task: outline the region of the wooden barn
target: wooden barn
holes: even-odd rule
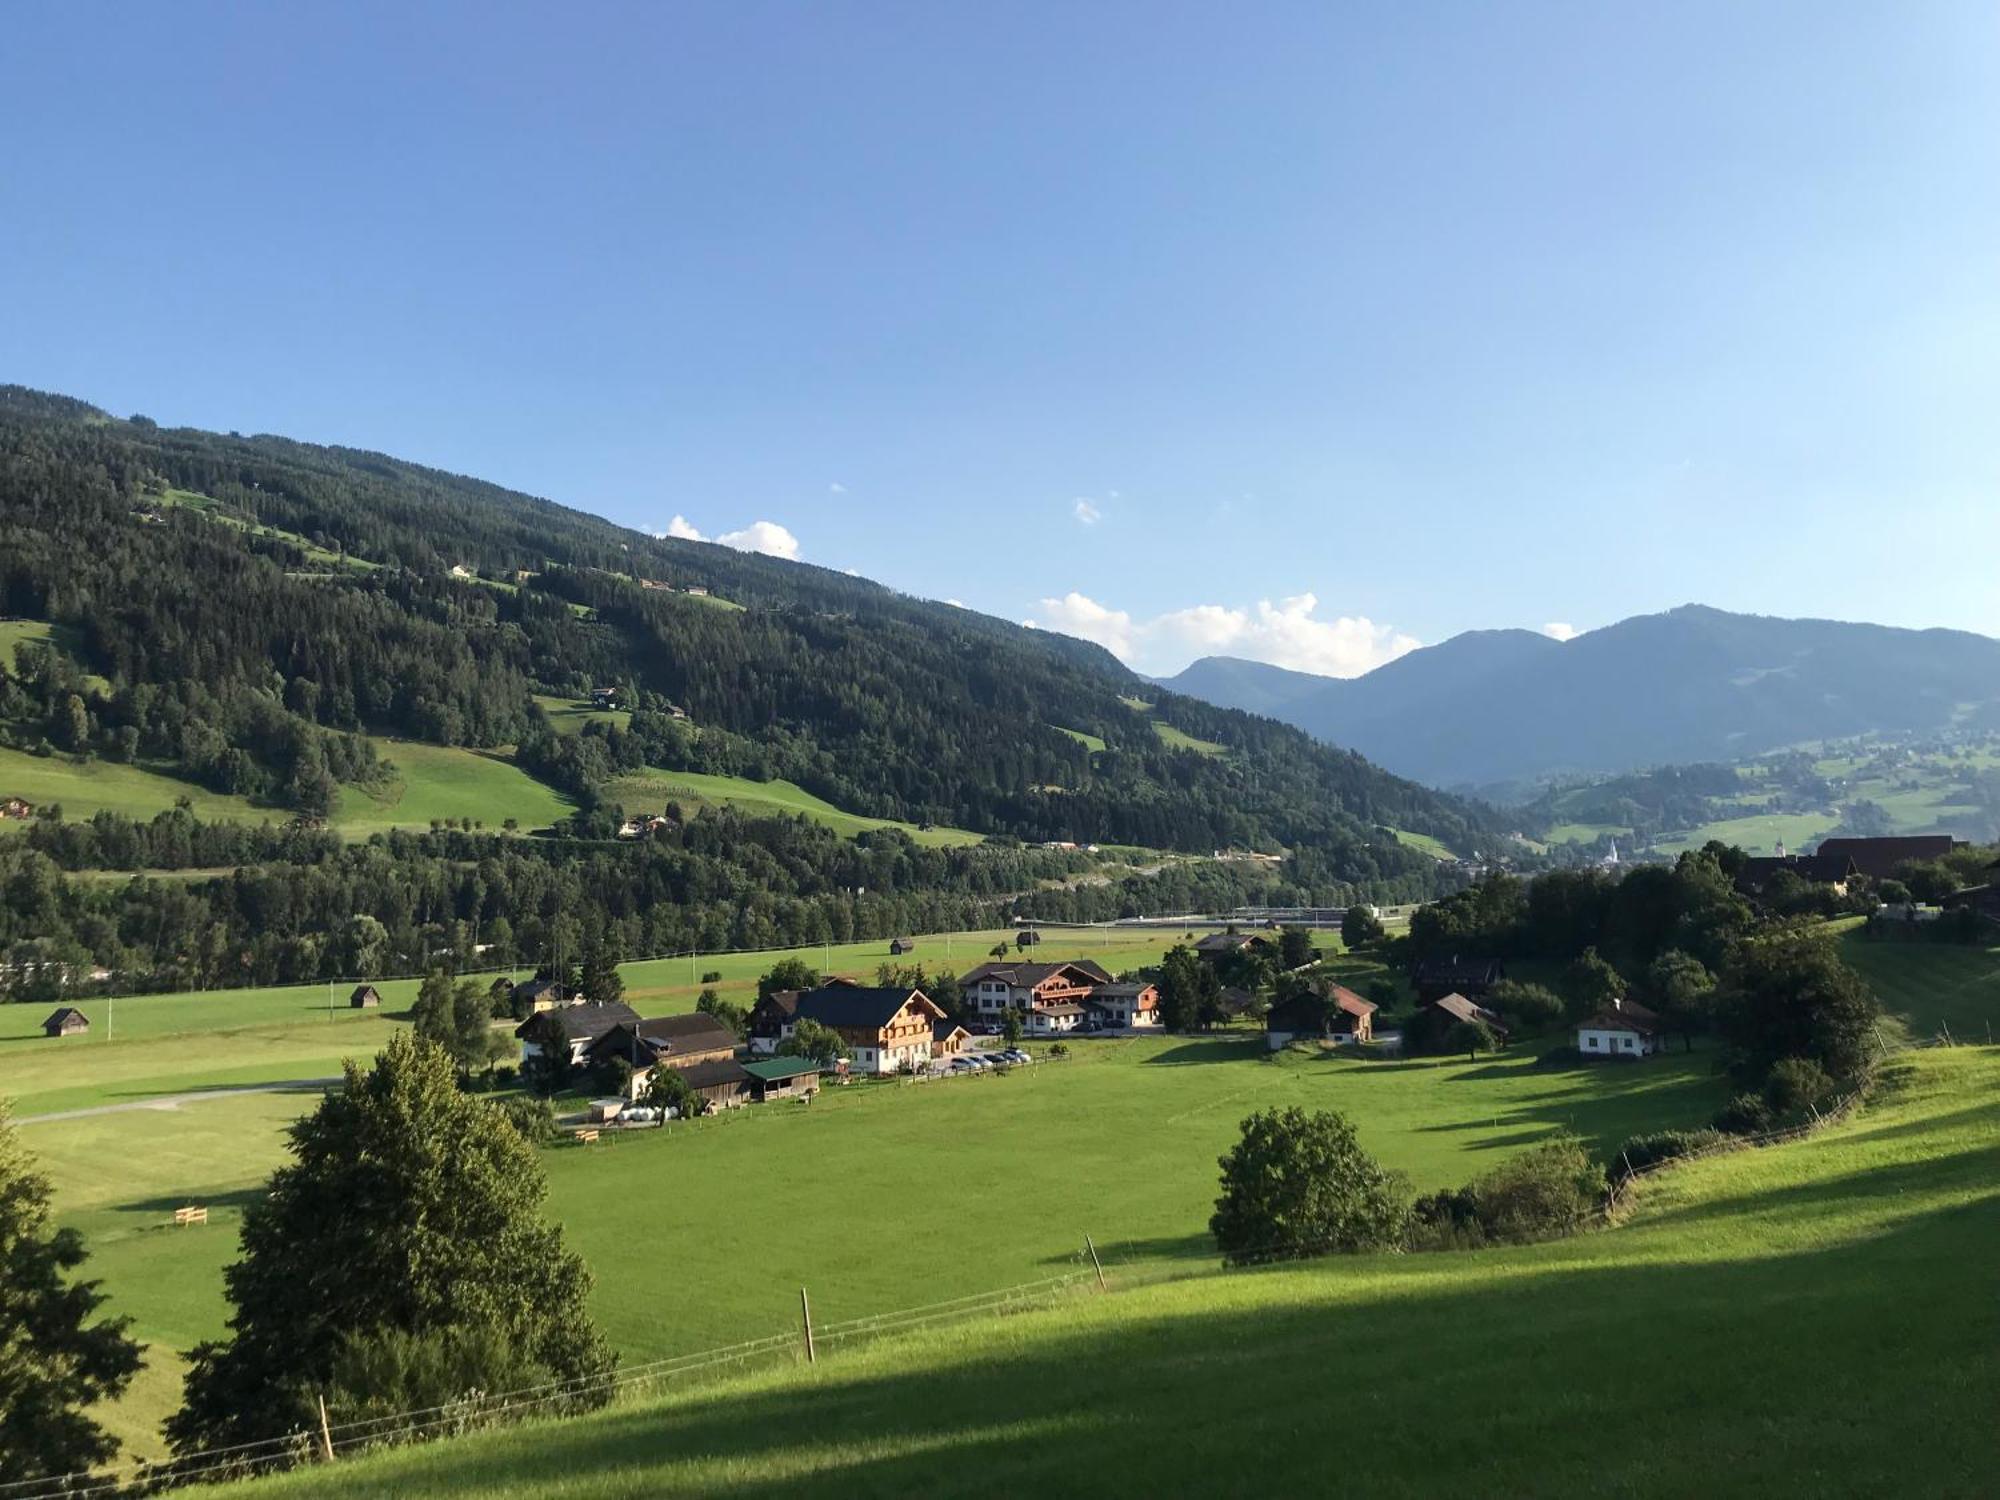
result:
[[[74,1007],[66,1006],[56,1009],[43,1023],[44,1034],[49,1037],[62,1037],[86,1033],[90,1024],[86,1016]]]

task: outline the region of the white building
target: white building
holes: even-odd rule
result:
[[[1608,1006],[1580,1024],[1577,1033],[1577,1049],[1586,1057],[1617,1056],[1635,1058],[1657,1052],[1660,1046],[1660,1025],[1658,1017],[1644,1007],[1621,999],[1613,999]]]

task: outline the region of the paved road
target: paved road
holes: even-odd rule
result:
[[[25,1125],[73,1120],[140,1110],[173,1110],[186,1103],[259,1094],[314,1091],[342,1082],[340,1076],[311,1079],[301,1079],[156,1096],[140,1100],[15,1118],[13,1124]]]

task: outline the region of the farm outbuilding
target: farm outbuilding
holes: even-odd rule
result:
[[[51,1037],[60,1037],[86,1033],[89,1028],[89,1021],[79,1009],[66,1006],[55,1010],[43,1023],[44,1035]]]
[[[349,1006],[356,1009],[369,1008],[378,1008],[381,1004],[381,997],[375,986],[364,984],[356,987],[352,992],[349,999]]]
[[[742,1070],[749,1075],[751,1093],[754,1100],[760,1103],[790,1098],[807,1097],[819,1091],[820,1069],[818,1063],[810,1059],[789,1057],[774,1057],[741,1063]]]
[[[903,956],[915,951],[917,945],[914,938],[906,937],[899,937],[892,940],[889,946],[890,956]]]

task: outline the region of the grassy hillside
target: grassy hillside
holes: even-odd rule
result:
[[[847,813],[786,780],[760,782],[741,777],[653,769],[613,778],[606,786],[607,798],[631,811],[658,812],[669,800],[690,807],[706,804],[737,806],[754,815],[804,816],[847,835],[883,828],[899,828],[918,843],[935,848],[977,844],[983,836],[967,830],[947,827],[924,828],[916,824]]]
[[[137,766],[97,759],[82,764],[67,756],[41,757],[0,746],[0,796],[20,796],[39,806],[59,803],[67,819],[84,819],[104,810],[144,819],[174,807],[180,798],[187,797],[195,814],[206,820],[231,819],[242,822],[283,821],[289,814],[258,808],[245,798],[218,793],[177,777]],[[20,823],[0,824],[0,831],[20,828]]]
[[[395,827],[427,827],[434,820],[474,819],[495,830],[511,817],[524,830],[545,827],[572,811],[569,800],[516,766],[506,754],[400,741],[377,740],[378,750],[395,764],[398,775],[380,794],[352,786],[342,787],[332,826],[356,839]]]
[[[1889,1067],[1872,1107],[1807,1142],[1693,1163],[1650,1180],[1623,1227],[1543,1246],[1471,1254],[1365,1257],[1146,1285],[1114,1263],[1111,1295],[1074,1294],[1044,1309],[898,1337],[728,1379],[632,1396],[606,1413],[363,1457],[259,1485],[273,1497],[382,1492],[408,1497],[531,1496],[573,1500],[673,1494],[1312,1493],[1329,1485],[1363,1494],[1975,1494],[1990,1478],[1992,1397],[2000,1335],[1988,1254],[2000,1225],[2000,1052],[1982,1048],[1911,1055]],[[913,1304],[946,1293],[933,1255],[904,1284]]]

